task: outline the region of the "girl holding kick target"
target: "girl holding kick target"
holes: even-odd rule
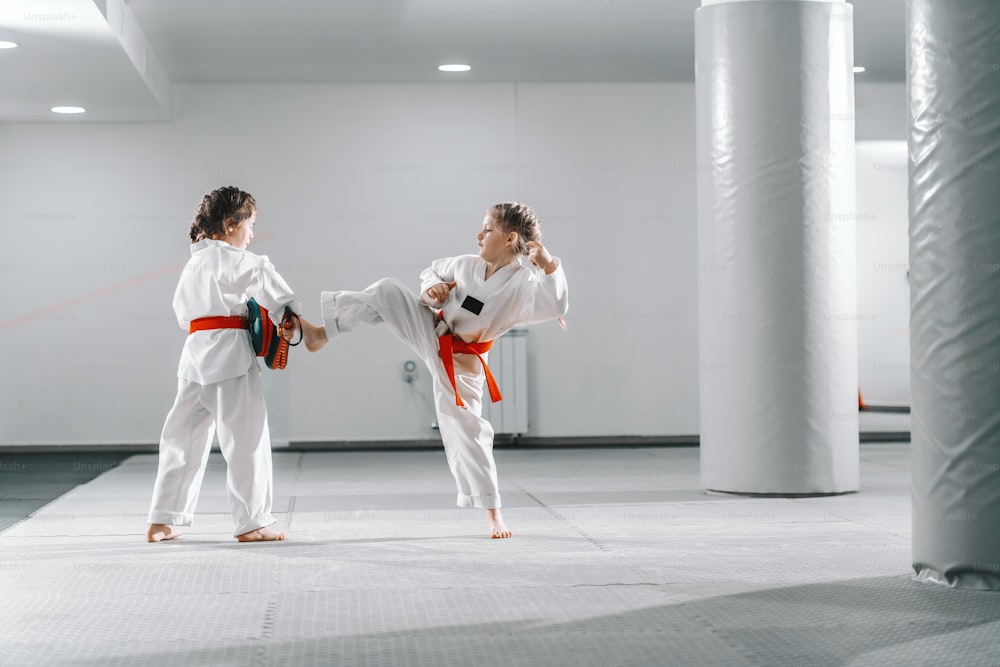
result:
[[[240,542],[284,540],[286,536],[270,527],[276,521],[272,514],[272,473],[270,440],[260,370],[246,330],[247,298],[252,297],[270,312],[273,323],[280,327],[283,308],[299,314],[302,308],[291,289],[267,257],[248,251],[257,215],[256,201],[249,193],[228,185],[203,196],[189,230],[191,256],[181,275],[172,301],[179,325],[188,332],[179,362],[177,396],[164,424],[160,440],[158,468],[148,520],[147,542],[171,540],[182,534],[177,527],[191,525],[213,438],[216,431],[227,466],[227,494],[235,525],[234,535]],[[282,327],[282,335],[289,339],[298,326],[295,321]]]

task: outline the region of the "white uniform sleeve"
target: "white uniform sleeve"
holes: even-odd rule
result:
[[[428,288],[441,283],[449,284],[455,280],[455,270],[458,258],[447,258],[439,259],[432,262],[431,266],[421,272],[420,277],[421,283],[420,292],[421,296]]]
[[[255,299],[258,303],[269,311],[269,317],[275,325],[280,325],[282,315],[286,306],[299,315],[302,311],[302,306],[283,277],[279,274],[267,256],[256,256],[259,261],[253,262],[246,274],[246,288],[247,294]]]
[[[532,267],[533,272],[532,279],[528,284],[528,288],[532,291],[531,297],[524,300],[526,307],[518,319],[518,324],[527,325],[549,321],[564,316],[568,311],[569,304],[568,297],[568,283],[560,260],[559,265],[553,273],[547,275],[540,269]]]

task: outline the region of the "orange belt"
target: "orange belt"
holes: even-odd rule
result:
[[[494,378],[486,362],[481,355],[489,351],[492,345],[492,340],[478,343],[468,343],[450,333],[439,337],[440,355],[449,379],[455,392],[456,404],[460,407],[465,407],[457,388],[454,367],[454,354],[475,354],[479,359],[483,367],[492,402],[502,401],[502,396]]]
[[[190,322],[189,329],[189,335],[197,331],[215,329],[226,329],[231,328],[238,329],[242,329],[246,328],[246,319],[241,316],[213,316],[211,317],[199,318]]]

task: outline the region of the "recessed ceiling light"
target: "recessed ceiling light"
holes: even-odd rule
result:
[[[446,64],[438,67],[439,70],[445,72],[463,72],[471,70],[471,66],[464,64]]]
[[[12,49],[17,47],[18,45],[17,43],[10,41],[0,41],[0,49]]]
[[[85,112],[85,109],[83,107],[75,106],[56,106],[51,108],[51,111],[55,113],[66,114],[80,114]]]
[[[854,66],[853,68],[853,72],[856,73],[862,73],[866,71],[866,68],[863,66]]]

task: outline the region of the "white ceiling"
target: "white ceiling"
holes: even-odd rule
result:
[[[0,51],[0,121],[139,121],[168,119],[171,82],[671,82],[694,81],[694,12],[700,0],[1,0],[0,5],[0,40],[16,41],[21,47]],[[855,0],[855,61],[868,69],[859,81],[903,81],[905,77],[905,0]],[[70,104],[88,107],[88,114],[66,118],[50,113],[50,106]],[[474,69],[462,74],[441,74],[436,66],[451,62],[469,63]]]

